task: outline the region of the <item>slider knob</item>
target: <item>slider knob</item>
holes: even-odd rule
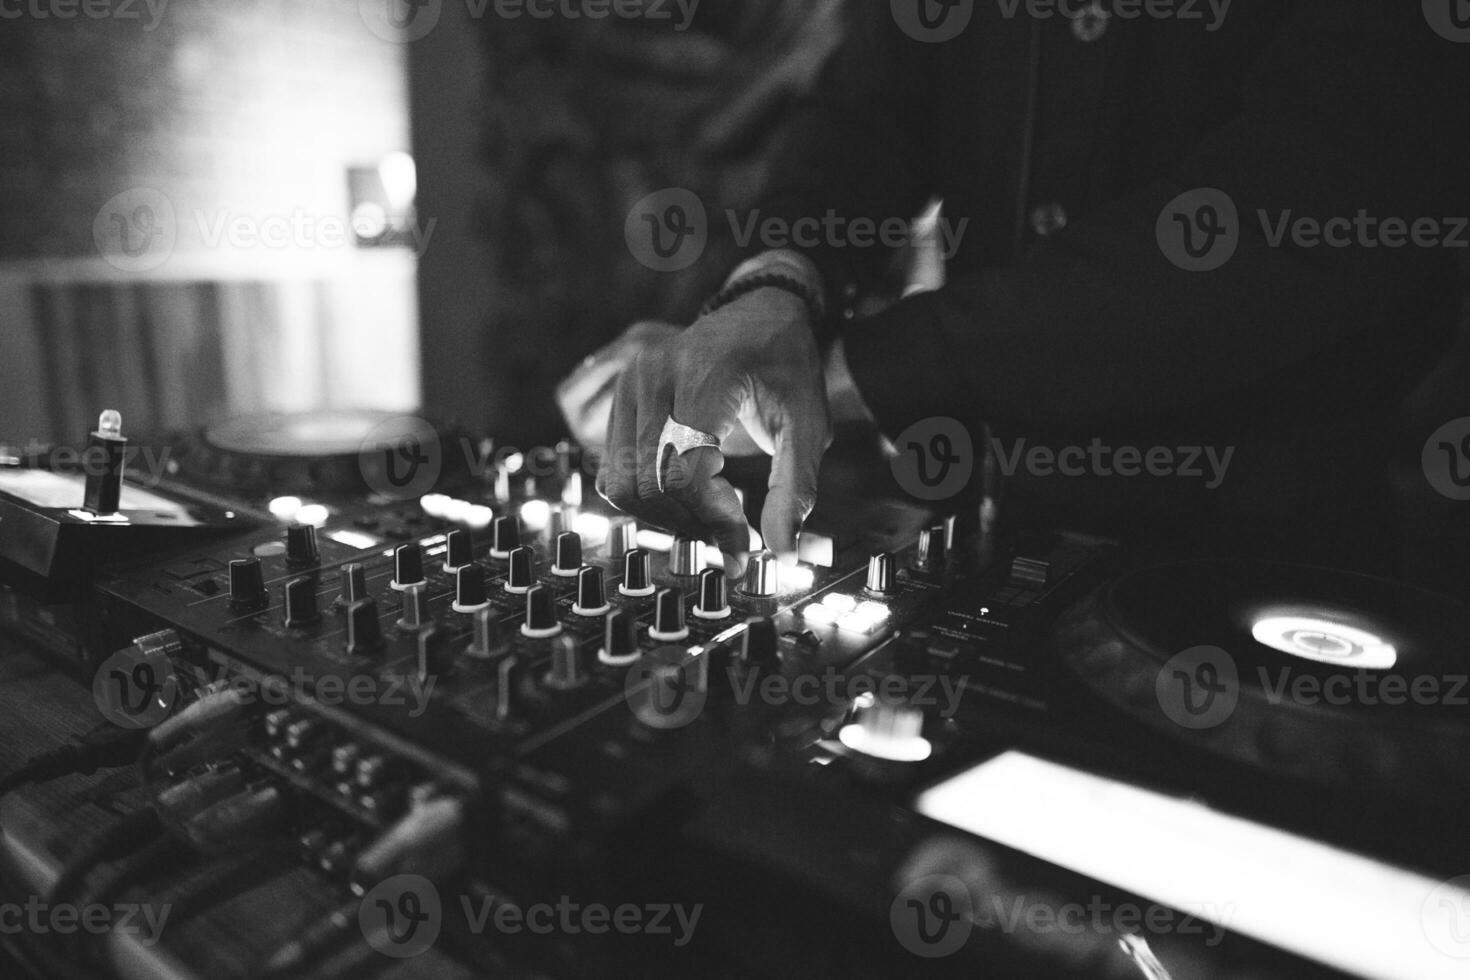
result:
[[[489,659],[504,651],[506,646],[495,611],[488,606],[474,613],[473,638],[468,651],[471,656],[483,659]]]
[[[765,668],[779,666],[780,660],[777,627],[772,619],[765,617],[752,617],[746,621],[746,628],[741,637],[740,659],[747,665]]]
[[[453,672],[454,656],[450,632],[436,627],[432,627],[419,634],[417,648],[417,676],[420,684],[426,684],[431,677],[447,677]]]
[[[411,543],[399,546],[395,551],[395,578],[390,584],[393,589],[404,592],[409,586],[425,582],[422,550],[419,544]]]
[[[532,548],[519,547],[510,553],[508,572],[504,586],[506,592],[516,595],[525,595],[535,583],[535,554]]]
[[[619,609],[607,614],[604,626],[604,643],[598,654],[599,661],[608,666],[626,666],[638,660],[641,655],[638,639],[637,617],[632,611]]]
[[[350,605],[368,597],[366,570],[363,565],[354,563],[343,566],[341,570],[342,580],[342,590],[337,601],[341,605]]]
[[[551,669],[544,679],[545,685],[556,690],[565,691],[573,690],[584,686],[588,680],[587,672],[582,662],[579,643],[572,636],[560,636],[552,644]]]
[[[947,555],[945,530],[943,526],[937,526],[921,531],[918,541],[916,557],[916,563],[921,569],[932,570],[943,569]]]
[[[563,628],[556,614],[555,595],[552,590],[543,585],[535,585],[526,594],[526,622],[521,626],[521,631],[524,636],[531,639],[547,639],[562,634]]]
[[[649,632],[650,639],[660,642],[677,642],[687,639],[690,633],[686,623],[684,603],[684,597],[681,591],[674,589],[664,589],[658,593],[655,605],[655,621]]]
[[[888,593],[894,590],[896,583],[896,559],[891,553],[879,553],[870,558],[865,586],[867,590],[877,593]]]
[[[556,537],[556,557],[552,572],[555,576],[569,578],[577,576],[583,563],[583,551],[581,535],[575,532],[565,532]]]
[[[492,542],[490,553],[492,558],[503,560],[509,558],[512,552],[521,546],[521,535],[518,517],[513,516],[502,516],[494,521],[492,532]]]
[[[489,606],[485,572],[481,566],[472,564],[458,569],[456,573],[456,588],[455,599],[452,605],[453,610],[458,613],[471,614],[475,613]]]
[[[231,561],[228,569],[230,605],[238,610],[257,609],[267,604],[268,600],[265,587],[261,563],[256,557]]]
[[[721,569],[707,569],[700,573],[699,597],[692,613],[698,618],[708,620],[722,620],[731,616],[731,610],[728,604],[726,579]]]
[[[449,533],[447,537],[447,547],[443,567],[446,572],[455,573],[458,569],[473,563],[474,546],[473,535],[471,531],[464,529],[459,529]]]
[[[402,599],[402,614],[396,625],[401,629],[410,632],[420,631],[432,625],[432,620],[429,614],[427,588],[422,584],[414,584],[404,591]]]
[[[347,608],[347,637],[345,649],[349,656],[368,656],[382,646],[383,640],[381,625],[376,601],[370,598],[358,601]]]
[[[594,617],[606,614],[610,608],[606,598],[603,568],[595,566],[588,566],[581,569],[578,576],[577,598],[572,610],[575,615],[587,617]]]
[[[318,565],[320,561],[320,554],[318,545],[316,528],[311,525],[298,523],[288,527],[286,535],[286,561],[290,567],[305,567]]]
[[[674,540],[669,559],[669,573],[675,576],[690,577],[699,574],[701,563],[702,542],[688,537],[678,536]]]
[[[779,566],[776,556],[768,551],[751,556],[746,573],[742,590],[747,595],[760,598],[767,598],[777,596],[779,590],[778,581]]]
[[[320,617],[317,600],[316,581],[311,577],[299,577],[289,581],[284,585],[283,619],[284,625],[290,628],[309,626],[319,621]]]
[[[619,590],[625,597],[645,597],[653,595],[656,590],[651,578],[651,558],[648,552],[642,549],[634,548],[624,555],[624,572],[623,579],[619,586]]]

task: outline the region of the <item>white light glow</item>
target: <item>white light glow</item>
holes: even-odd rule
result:
[[[488,529],[493,522],[494,514],[491,508],[481,505],[476,505],[471,507],[467,513],[464,523],[471,529],[479,531]]]
[[[1270,648],[1289,655],[1321,663],[1346,666],[1356,669],[1388,670],[1397,662],[1397,648],[1372,633],[1323,618],[1311,616],[1265,616],[1252,626],[1252,635],[1257,641]]]
[[[326,506],[318,504],[306,504],[297,511],[296,522],[319,528],[325,525],[330,519],[330,512]]]
[[[504,472],[513,475],[518,474],[525,466],[526,461],[523,453],[515,452],[506,456],[502,462],[502,468]]]
[[[672,550],[674,540],[673,536],[660,532],[646,529],[642,529],[637,532],[636,539],[638,547],[648,551],[666,553]]]
[[[857,600],[851,596],[843,593],[830,593],[822,599],[822,605],[839,613],[849,613],[857,609]]]
[[[609,519],[600,515],[587,513],[577,514],[573,522],[573,530],[581,536],[586,547],[594,547],[606,541],[610,532],[611,524]]]
[[[574,472],[569,475],[563,488],[562,497],[562,503],[572,507],[579,507],[583,504],[584,496],[583,478],[581,472]]]
[[[843,745],[854,751],[876,758],[897,762],[921,762],[928,758],[932,751],[931,743],[921,736],[896,737],[872,734],[859,724],[848,724],[839,731],[839,739]]]
[[[459,499],[452,499],[446,506],[445,519],[456,524],[466,524],[474,506],[471,502]]]
[[[430,494],[421,498],[420,505],[426,514],[437,519],[446,519],[451,498],[442,494]]]
[[[790,592],[805,591],[810,590],[814,584],[815,576],[814,570],[809,567],[797,565],[799,566],[782,567],[778,572],[782,590]]]
[[[540,500],[530,500],[523,504],[520,510],[520,517],[523,528],[529,532],[536,533],[544,530],[549,524],[551,512],[550,506],[547,502]]]
[[[326,536],[332,541],[357,550],[366,550],[376,547],[382,543],[381,539],[362,532],[344,529],[331,532]]]
[[[379,176],[391,207],[397,212],[405,212],[414,202],[417,189],[417,178],[415,161],[407,152],[395,151],[384,156],[379,164]]]
[[[809,625],[817,625],[826,626],[831,625],[836,621],[838,614],[832,607],[824,604],[810,604],[803,608],[803,619]]]
[[[268,505],[269,512],[279,520],[285,522],[294,522],[303,505],[303,501],[299,497],[291,496],[283,496],[271,500]]]
[[[1212,810],[1199,802],[1170,797],[1016,752],[1007,752],[920,794],[915,806],[921,814],[1190,914],[1354,975],[1392,980],[1447,980],[1465,977],[1466,959],[1446,955],[1442,943],[1451,941],[1454,923],[1439,921],[1449,909],[1470,907],[1470,894],[1451,882],[1442,882],[1265,825]]]

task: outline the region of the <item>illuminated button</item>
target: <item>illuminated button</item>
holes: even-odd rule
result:
[[[546,529],[551,522],[552,510],[550,504],[542,500],[529,500],[521,506],[520,514],[522,523],[527,530],[536,533]]]
[[[328,508],[319,504],[306,504],[299,509],[296,515],[296,522],[306,524],[320,528],[330,521],[330,512]]]
[[[858,601],[851,596],[841,593],[831,593],[822,598],[822,605],[829,608],[839,614],[852,613],[858,606]]]
[[[923,714],[919,709],[906,705],[895,705],[870,699],[859,711],[858,721],[841,729],[838,739],[848,748],[874,758],[895,762],[922,762],[932,754],[932,745],[922,736]]]
[[[269,512],[279,520],[285,522],[294,522],[304,502],[297,496],[283,496],[271,500],[268,505]]]

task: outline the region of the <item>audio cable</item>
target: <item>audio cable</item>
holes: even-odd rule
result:
[[[102,722],[84,734],[73,738],[59,746],[30,758],[0,779],[0,796],[29,783],[42,782],[72,774],[90,775],[102,769],[120,768],[136,761],[147,736],[142,731],[122,728],[107,722]]]

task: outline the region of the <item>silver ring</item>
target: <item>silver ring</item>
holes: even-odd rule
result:
[[[665,492],[665,469],[670,458],[669,451],[673,450],[673,456],[681,456],[688,452],[699,448],[720,446],[720,440],[712,434],[678,423],[670,417],[662,429],[657,460],[657,483],[660,494]]]

